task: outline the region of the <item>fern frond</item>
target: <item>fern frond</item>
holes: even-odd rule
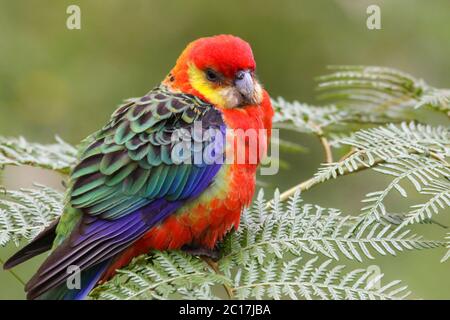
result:
[[[320,134],[325,130],[330,131],[337,128],[342,127],[349,123],[387,123],[390,119],[381,115],[377,115],[369,112],[365,113],[355,110],[343,110],[333,105],[325,106],[316,106],[310,105],[296,101],[288,102],[281,97],[271,101],[275,110],[273,121],[275,127],[295,131],[302,133],[309,133]]]
[[[382,190],[369,193],[363,201],[369,204],[361,209],[368,217],[372,216],[377,219],[388,216],[388,212],[383,202],[392,190],[396,190],[402,197],[407,197],[407,193],[402,185],[403,181],[409,181],[419,193],[434,196],[425,203],[414,206],[403,224],[422,221],[431,217],[431,211],[437,212],[438,207],[443,208],[448,205],[448,196],[450,172],[449,166],[445,159],[450,156],[450,134],[447,127],[440,126],[434,127],[426,125],[405,122],[397,126],[392,124],[385,126],[357,131],[349,136],[334,137],[333,145],[338,147],[349,146],[354,151],[341,161],[322,165],[319,169],[311,183],[315,184],[353,172],[372,167],[374,171],[393,177],[388,186]]]
[[[56,137],[56,143],[46,145],[28,142],[24,137],[14,138],[0,137],[0,170],[3,166],[10,165],[28,165],[53,170],[67,174],[76,161],[77,155],[77,150],[58,137]]]
[[[178,251],[168,252],[163,252],[155,251],[147,256],[142,256],[134,261],[124,269],[120,270],[113,280],[106,283],[98,287],[91,293],[91,297],[98,299],[119,300],[150,299],[166,299],[170,297],[176,297],[186,299],[217,299],[212,290],[212,286],[216,284],[222,284],[227,282],[226,278],[215,273],[203,263],[200,259]]]
[[[273,121],[277,127],[285,127],[303,133],[315,133],[322,128],[334,124],[339,123],[342,118],[346,116],[346,112],[340,111],[334,106],[318,107],[298,102],[299,101],[288,102],[279,96],[276,100],[272,99],[272,104],[275,110]]]
[[[32,239],[62,213],[63,207],[62,203],[63,195],[57,191],[47,187],[37,185],[35,189],[21,189],[17,191],[6,190],[0,191],[0,246],[3,246],[13,240],[18,246],[19,241],[23,239]]]
[[[433,180],[428,186],[423,188],[420,192],[422,194],[431,196],[425,203],[418,204],[411,206],[411,211],[407,215],[403,223],[403,225],[418,223],[431,219],[433,214],[438,214],[440,210],[450,207],[450,184],[447,180],[439,181]]]
[[[372,259],[374,253],[394,255],[405,250],[415,250],[442,246],[440,242],[426,240],[406,230],[374,221],[368,222],[361,217],[343,216],[337,209],[327,209],[303,203],[297,191],[285,207],[279,199],[279,193],[275,193],[275,200],[268,210],[262,190],[251,208],[243,213],[239,230],[229,234],[221,246],[222,256],[218,263],[220,273],[216,273],[200,260],[180,252],[153,252],[128,266],[110,281],[96,289],[90,296],[105,299],[180,298],[191,298],[202,297],[210,299],[218,298],[215,288],[221,284],[226,284],[238,299],[254,298],[259,299],[267,298],[280,299],[284,298],[355,299],[394,299],[406,296],[406,287],[392,288],[399,283],[393,282],[380,289],[372,287],[370,273],[366,270],[356,270],[346,274],[340,273],[344,266],[329,267],[331,260],[337,260],[344,257],[361,261],[365,258]],[[330,261],[320,264],[316,263],[319,256],[330,257]],[[305,260],[305,256],[314,256],[314,258]]]
[[[341,271],[346,267],[342,265],[331,267],[331,259],[321,263],[317,263],[318,257],[305,261],[299,258],[283,260],[266,260],[264,264],[260,265],[254,260],[235,277],[233,290],[237,298],[242,299],[254,298],[259,299],[281,299],[285,298],[296,299],[304,298],[309,300],[317,298],[323,300],[340,300],[345,299],[352,300],[356,299],[363,300],[383,300],[404,299],[410,294],[406,286],[402,286],[399,281],[393,281],[381,287],[376,286],[382,278],[382,274],[371,277],[373,272],[363,269],[357,269],[345,274]],[[262,268],[263,272],[254,277],[250,275],[258,268]]]
[[[450,90],[446,89],[437,89],[425,83],[422,79],[418,79],[404,72],[391,68],[371,66],[332,66],[333,73],[318,78],[319,99],[326,100],[348,107],[353,107],[370,109],[375,113],[383,113],[393,117],[407,118],[410,111],[425,105],[428,105],[442,111],[447,112],[450,108],[449,104],[450,98]]]
[[[269,213],[260,207],[265,203],[260,192],[256,202],[252,209],[245,212],[239,230],[231,235],[225,240],[224,245],[230,253],[224,255],[221,261],[222,265],[228,268],[222,270],[226,275],[233,264],[245,264],[248,260],[256,259],[260,264],[269,256],[273,255],[280,259],[286,253],[297,255],[304,253],[316,255],[321,255],[338,260],[343,256],[353,260],[361,261],[365,258],[373,259],[372,251],[384,255],[388,253],[394,255],[399,251],[417,249],[432,248],[440,246],[439,242],[425,240],[407,230],[400,231],[394,226],[375,221],[366,224],[365,217],[359,217],[343,216],[338,209],[327,209],[307,204],[300,205],[301,201],[299,194],[295,194],[290,200],[286,209],[277,197],[272,203],[272,208]],[[354,230],[355,226],[360,226],[359,230],[355,235]]]
[[[416,109],[424,106],[428,106],[433,107],[441,111],[445,111],[446,112],[450,111],[450,89],[442,89],[428,88],[424,94],[420,98],[415,105]]]
[[[394,177],[387,187],[380,191],[372,192],[367,194],[363,202],[369,204],[361,209],[366,216],[372,216],[378,219],[387,213],[384,203],[384,201],[392,190],[396,190],[402,197],[407,197],[407,193],[400,183],[406,180],[410,182],[418,192],[422,192],[423,188],[428,186],[433,183],[437,185],[440,178],[444,181],[450,176],[450,169],[444,162],[422,157],[415,155],[409,155],[408,157],[393,159],[374,168],[375,171]],[[434,201],[427,203],[434,206]],[[426,205],[423,210],[430,210]],[[422,216],[419,209],[418,217]],[[444,200],[446,194],[443,194]],[[437,197],[435,200],[440,201]],[[441,203],[442,207],[445,204]],[[447,191],[449,191],[447,184]]]
[[[373,167],[381,162],[408,156],[413,153],[417,153],[426,156],[431,154],[435,154],[440,157],[444,158],[450,155],[450,133],[446,127],[440,126],[434,127],[426,125],[416,124],[413,122],[407,123],[403,122],[398,126],[392,124],[385,126],[361,130],[354,133],[349,136],[341,138],[334,142],[335,145],[346,145],[352,147],[354,152],[342,161],[323,165],[318,171],[315,176],[318,181],[322,182],[346,173],[358,170],[362,167]]]

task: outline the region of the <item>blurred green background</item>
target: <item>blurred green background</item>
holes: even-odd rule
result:
[[[314,77],[324,73],[326,64],[358,64],[390,66],[405,70],[439,87],[450,87],[450,0],[412,0],[378,1],[374,0],[248,1],[167,1],[121,0],[51,1],[0,0],[0,135],[9,136],[22,135],[32,141],[51,142],[56,133],[70,143],[76,143],[105,123],[116,106],[124,98],[142,95],[163,79],[187,43],[201,36],[230,33],[240,36],[251,43],[257,61],[259,77],[271,95],[314,103]],[[357,267],[377,264],[386,275],[386,280],[402,279],[413,292],[412,298],[450,299],[450,281],[449,264],[439,264],[444,248],[417,252],[405,252],[396,257],[377,257],[375,261],[362,264],[349,264]],[[339,208],[348,213],[358,213],[365,193],[382,188],[389,181],[368,171],[325,184],[303,195],[306,201]],[[324,156],[315,138],[302,135],[285,135],[281,138],[287,138],[308,148],[308,153],[280,155],[290,164],[276,176],[263,178],[269,195],[276,186],[283,190],[311,176]],[[34,180],[61,189],[61,178],[48,172],[26,168],[9,168],[3,175],[3,184],[10,188],[29,186]],[[24,299],[23,288],[8,272],[0,271],[0,299]],[[366,25],[366,9],[371,3],[381,6],[382,30],[367,30]],[[66,9],[72,3],[81,7],[81,30],[67,30],[66,25]],[[39,257],[17,268],[17,274],[28,280],[43,257]],[[441,239],[444,230],[432,225],[421,229],[427,237]],[[0,258],[6,259],[17,248],[10,246],[0,249]],[[390,202],[394,209],[406,203],[394,197]]]

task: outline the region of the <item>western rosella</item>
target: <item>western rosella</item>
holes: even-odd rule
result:
[[[31,242],[8,260],[4,267],[8,269],[40,253],[54,249],[25,287],[28,299],[82,299],[100,282],[109,279],[117,269],[129,263],[131,259],[152,249],[162,250],[194,248],[212,250],[228,231],[238,226],[242,209],[250,203],[255,189],[255,175],[261,157],[267,149],[267,140],[270,136],[273,112],[269,96],[255,77],[255,63],[250,44],[233,35],[219,35],[199,39],[189,44],[177,60],[176,64],[161,84],[142,97],[128,100],[115,111],[107,124],[84,141],[77,164],[71,173],[64,214]],[[181,130],[191,132],[190,140],[200,141],[200,150],[210,142],[218,141],[217,136],[209,140],[199,137],[212,129],[219,133],[219,138],[227,136],[227,132],[235,130],[254,130],[258,135],[266,134],[263,145],[255,152],[246,139],[236,140],[234,147],[248,155],[257,153],[256,163],[238,162],[235,153],[231,157],[222,149],[218,151],[216,142],[211,153],[216,161],[193,161],[197,147],[176,150],[172,135]],[[81,289],[69,289],[65,283],[70,274],[66,270],[71,266],[77,266],[81,271]],[[229,147],[228,139],[222,145]]]

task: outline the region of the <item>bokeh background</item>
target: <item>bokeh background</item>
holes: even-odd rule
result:
[[[163,79],[187,43],[198,37],[230,32],[251,42],[257,61],[259,77],[272,95],[315,104],[314,77],[326,73],[325,66],[332,64],[357,64],[389,66],[405,70],[439,87],[450,87],[450,0],[397,0],[393,1],[359,0],[223,1],[177,0],[167,1],[121,0],[51,1],[0,0],[0,135],[9,136],[22,135],[32,141],[51,142],[56,134],[74,144],[103,125],[114,109],[124,98],[142,95]],[[375,264],[383,270],[387,280],[402,279],[414,293],[412,298],[450,299],[450,281],[449,264],[439,264],[444,248],[417,252],[405,252],[396,257],[378,257],[375,261],[362,264],[348,264],[353,267]],[[378,190],[388,182],[385,178],[366,172],[325,184],[303,195],[306,201],[339,208],[350,214],[358,213],[361,207],[360,201],[367,192]],[[324,156],[314,137],[282,134],[282,138],[287,138],[307,148],[307,153],[281,153],[282,158],[288,163],[277,176],[262,178],[269,195],[277,187],[283,190],[311,176]],[[61,177],[48,172],[27,168],[7,168],[1,183],[10,188],[26,187],[37,181],[61,189]],[[0,299],[24,299],[23,288],[9,273],[2,270],[0,274]],[[382,30],[367,30],[366,25],[366,7],[371,4],[379,4],[382,15]],[[72,3],[81,7],[81,30],[67,30],[66,25],[66,9]],[[28,279],[41,261],[40,257],[17,268],[16,272],[24,279]],[[430,225],[422,231],[428,238],[441,238],[443,230]],[[0,249],[0,258],[5,259],[16,249],[13,245]],[[395,197],[389,201],[393,208],[400,207],[404,202]]]

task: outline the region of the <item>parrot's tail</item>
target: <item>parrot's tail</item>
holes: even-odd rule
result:
[[[107,260],[91,267],[85,270],[80,271],[78,275],[76,274],[75,269],[73,274],[68,280],[36,297],[32,297],[30,298],[49,300],[81,300],[86,297],[88,293],[92,290],[109,265],[110,260]],[[7,260],[3,266],[5,270],[9,269],[24,262],[33,257],[51,249],[56,235],[56,226],[58,225],[59,219],[57,219],[28,244]]]
[[[74,273],[68,280],[42,294],[35,299],[39,300],[83,300],[95,286],[103,274],[110,263],[110,259],[100,263],[78,273]]]
[[[7,260],[3,266],[4,269],[7,270],[30,259],[35,256],[47,251],[51,249],[54,240],[56,236],[56,228],[59,222],[59,217],[51,224],[46,228],[36,237],[27,245],[20,250]]]

